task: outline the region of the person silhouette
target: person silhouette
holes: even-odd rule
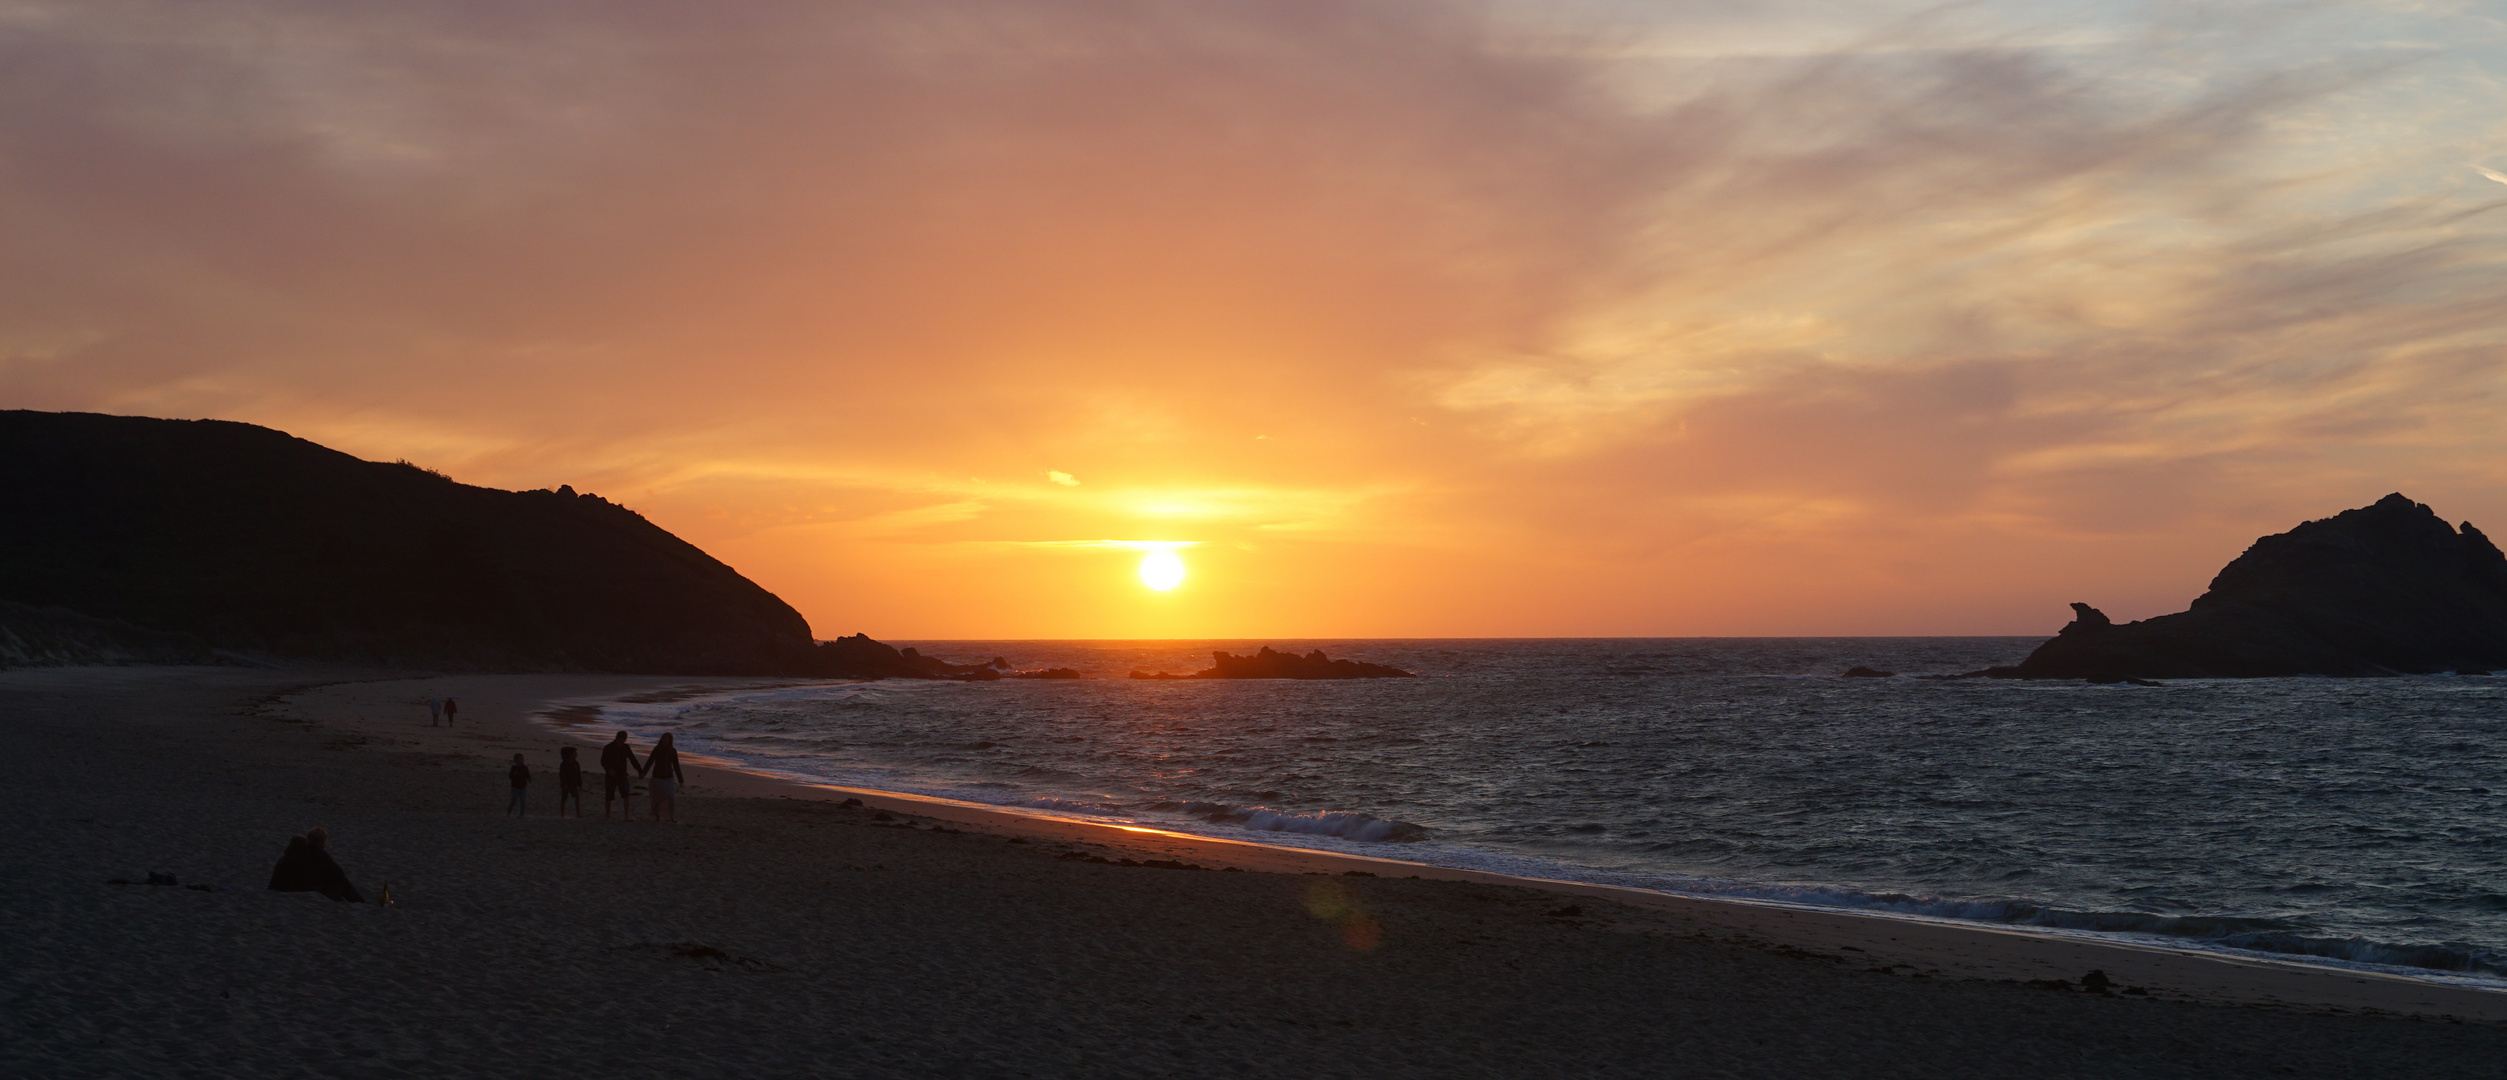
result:
[[[647,771],[651,784],[652,812],[654,820],[676,822],[675,806],[678,789],[684,778],[673,733],[663,733],[646,759]]]
[[[274,868],[268,889],[272,891],[317,891],[334,901],[363,903],[363,898],[327,850],[327,829],[317,826],[302,835],[291,837],[280,860]]]
[[[614,739],[603,747],[600,759],[604,774],[604,819],[609,817],[613,800],[624,800],[624,815],[631,820],[632,816],[633,776],[642,774],[646,767],[639,759],[628,742],[628,733],[622,730],[616,733]]]
[[[515,753],[508,771],[510,794],[506,812],[510,816],[525,816],[527,790],[532,778],[523,754]]]
[[[564,817],[569,799],[573,803],[576,817],[581,818],[582,768],[578,760],[578,748],[571,746],[561,748],[561,761],[558,772],[559,794],[559,816]]]

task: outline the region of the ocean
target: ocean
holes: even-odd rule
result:
[[[1077,667],[1086,680],[819,684],[605,705],[606,722],[648,736],[675,729],[683,747],[765,773],[1223,837],[1681,894],[2018,926],[2507,987],[2507,676],[2179,681],[2156,687],[1915,678],[2017,661],[2038,638],[907,642],[956,663],[1003,657],[1018,668]],[[1137,681],[1130,670],[1199,671],[1215,649],[1246,653],[1266,644],[1403,667],[1421,678],[1348,681]],[[1896,678],[1839,678],[1855,664],[1902,673]]]

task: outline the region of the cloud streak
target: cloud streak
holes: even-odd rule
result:
[[[2164,22],[2049,27],[2050,9],[2002,5],[1872,27],[1735,25],[1729,11],[1543,11],[1423,2],[736,3],[175,4],[109,0],[0,6],[0,387],[6,405],[255,419],[379,458],[413,457],[479,483],[603,489],[716,550],[823,621],[917,634],[1910,632],[2029,629],[2100,588],[2164,606],[2254,533],[2403,488],[2460,516],[2498,518],[2507,217],[2459,171],[2507,133],[2478,107],[2507,75],[2500,29],[2468,15],[2192,7]],[[1192,613],[1101,598],[1006,542],[1181,532],[1207,540]]]

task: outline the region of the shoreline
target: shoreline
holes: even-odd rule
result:
[[[2300,1075],[2489,1080],[2507,1046],[2507,1023],[2486,1016],[2487,993],[2426,1001],[2428,987],[2356,979],[2353,1004],[2327,1001],[2321,974],[2081,950],[1985,931],[1647,897],[1528,881],[1412,880],[1408,866],[875,796],[894,811],[698,764],[677,826],[557,817],[544,781],[526,818],[505,817],[503,758],[522,750],[544,769],[569,738],[528,720],[545,702],[722,680],[450,676],[352,669],[105,668],[0,672],[0,719],[22,805],[18,873],[0,876],[0,1075],[76,1079],[296,1076],[537,1078],[581,1073],[635,1080],[691,1075],[1022,1078],[1396,1080],[1721,1076],[1747,1080],[2102,1080],[2115,1076],[2248,1080]],[[371,897],[389,884],[393,906],[263,889],[287,837],[323,825],[342,869]],[[2150,995],[2086,991],[2075,981],[2094,963],[2129,987],[2128,961],[2240,979],[2232,988],[2150,981]],[[441,687],[466,704],[460,727],[427,729],[424,694]],[[1264,864],[1265,873],[1211,871],[1219,862]],[[182,887],[128,883],[163,873]]]
[[[758,772],[718,758],[685,752],[690,777],[682,801],[734,797],[862,804],[865,809],[996,835],[1093,849],[1109,862],[1156,860],[1210,869],[1291,875],[1399,877],[1530,889],[1676,916],[1730,941],[1947,979],[2077,983],[2091,970],[2102,972],[2119,988],[2158,999],[2507,1022],[2507,990],[2316,962],[2115,939],[2084,931],[2006,926],[1895,913],[1865,912],[1759,899],[1688,896],[1637,887],[1528,876],[1097,821],[921,794],[827,784]],[[551,760],[534,768],[552,772],[555,749],[567,744],[595,751],[604,740],[574,733],[591,717],[567,718],[566,711],[642,693],[689,697],[728,690],[841,683],[850,680],[574,675],[412,677],[322,685],[282,699],[315,712],[319,721],[404,740],[432,749],[496,755],[540,747]],[[442,691],[462,700],[465,731],[425,727],[424,697]],[[385,710],[395,704],[414,706],[415,720]]]

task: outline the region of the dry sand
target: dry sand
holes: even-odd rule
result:
[[[807,789],[695,764],[679,827],[598,819],[552,817],[553,784],[542,778],[529,820],[504,820],[501,758],[521,748],[545,771],[565,737],[528,721],[554,700],[693,686],[692,680],[533,676],[418,679],[378,672],[131,668],[0,672],[0,714],[20,787],[21,855],[0,879],[0,1076],[1181,1076],[1744,1076],[1748,1077],[2499,1076],[2507,1071],[2507,995],[2268,963],[2248,964],[2034,935],[1537,883],[1045,819],[910,798]],[[387,910],[259,889],[286,836],[319,822],[361,886],[391,885],[400,904]],[[2146,997],[2033,987],[2016,980],[2076,978],[2095,966]],[[422,701],[432,691],[462,699],[462,727],[429,730]],[[103,884],[156,869],[221,891]]]

